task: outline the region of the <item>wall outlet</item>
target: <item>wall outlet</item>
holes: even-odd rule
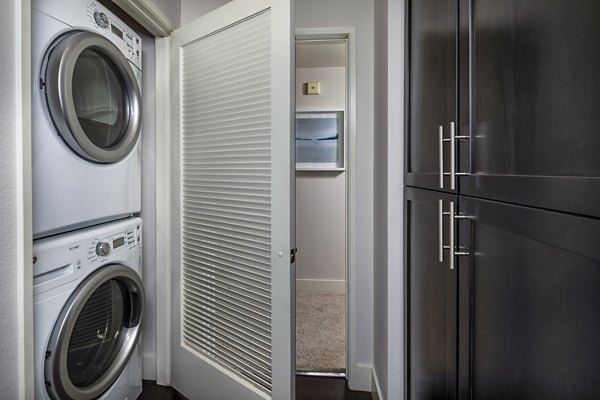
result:
[[[305,83],[305,94],[308,95],[319,95],[320,93],[320,86],[319,82],[309,82]]]

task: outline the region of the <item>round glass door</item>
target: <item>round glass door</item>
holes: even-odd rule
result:
[[[84,133],[93,144],[103,149],[109,149],[122,141],[127,129],[129,115],[125,112],[128,108],[127,92],[121,79],[113,64],[99,53],[95,51],[87,49],[80,54],[74,66],[72,82],[72,92],[75,110],[79,122]]]
[[[55,399],[69,398],[79,400],[96,398],[106,391],[120,375],[127,364],[139,339],[144,303],[144,294],[141,278],[130,268],[116,264],[104,267],[91,275],[78,287],[64,307],[52,333],[46,355],[45,370],[46,385],[50,396]]]
[[[111,163],[120,161],[134,149],[140,130],[140,94],[139,87],[131,66],[118,48],[106,38],[95,33],[76,31],[59,38],[48,52],[46,66],[42,79],[49,111],[58,132],[68,145],[80,156],[88,160],[100,163]]]

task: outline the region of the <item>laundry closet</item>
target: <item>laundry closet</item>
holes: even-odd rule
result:
[[[143,43],[141,36],[98,2],[33,0],[31,14],[32,27],[32,173],[34,380],[35,399],[110,399],[137,398],[142,390],[142,362],[140,338],[145,315],[145,289],[142,281],[143,221],[139,216],[142,204],[142,90]]]
[[[40,399],[137,398],[142,391],[142,377],[172,385],[188,396],[203,390],[209,397],[228,392],[235,398],[281,398],[293,383],[291,317],[293,277],[291,226],[292,95],[291,12],[289,2],[235,2],[172,32],[168,23],[151,34],[111,2],[35,0],[32,5],[33,211],[35,396]],[[166,253],[174,257],[158,267],[155,262]],[[170,174],[167,188],[162,170]],[[191,368],[197,372],[196,379],[187,374]],[[142,270],[150,272],[142,284]],[[174,339],[166,351],[165,340]],[[159,12],[158,22],[168,20]],[[155,62],[162,57],[168,66]],[[165,134],[163,123],[171,125]],[[180,52],[180,59],[169,52]]]

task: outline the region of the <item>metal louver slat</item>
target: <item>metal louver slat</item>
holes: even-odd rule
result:
[[[216,33],[183,46],[181,50],[180,84],[181,158],[181,256],[182,343],[202,356],[234,373],[268,395],[271,390],[271,171],[271,158],[270,11],[265,11]]]
[[[238,308],[234,305],[229,303],[221,304],[221,302],[209,301],[197,295],[190,293],[190,296],[194,298],[197,306],[199,306],[214,313],[218,312],[222,318],[233,322],[243,326],[251,326],[254,331],[254,333],[265,340],[270,339],[270,329],[268,321],[264,322],[255,318],[252,315],[245,313],[248,309],[244,310]]]
[[[270,235],[270,231],[258,225],[252,226],[250,223],[242,224],[234,218],[223,218],[207,215],[186,215],[184,227],[187,223],[194,227],[197,223],[199,227],[207,223],[215,223],[215,226],[229,227],[233,229],[239,229],[240,233],[253,234],[259,236],[266,236]]]
[[[214,293],[220,294],[236,300],[245,302],[246,304],[253,305],[262,310],[268,310],[269,302],[258,294],[255,296],[247,291],[243,291],[238,288],[230,286],[214,281],[208,283],[201,279],[189,275],[184,277],[184,283],[190,285],[196,285],[196,287],[204,289],[208,292],[212,291]]]
[[[259,335],[254,335],[251,340],[247,335],[245,331],[235,324],[225,318],[221,318],[218,313],[212,311],[207,311],[207,308],[197,307],[197,304],[184,303],[196,317],[207,323],[213,324],[226,332],[229,339],[237,342],[245,348],[245,352],[258,360],[262,360],[265,362],[271,362],[271,357],[266,355],[270,353],[270,341],[266,341]]]
[[[240,240],[237,240],[230,236],[228,237],[224,237],[221,235],[216,234],[212,232],[201,232],[191,230],[187,231],[190,236],[194,236],[198,238],[202,238],[211,242],[211,243],[220,242],[224,239],[232,245],[238,246],[247,250],[252,253],[257,254],[257,252],[262,253],[267,256],[269,249],[254,246],[251,244],[244,243]],[[257,245],[260,246],[260,244]]]
[[[192,336],[184,332],[184,339],[197,342],[197,346],[196,350],[209,357],[220,364],[228,366],[232,370],[238,372],[241,376],[246,378],[263,389],[270,391],[271,385],[270,380],[264,379],[258,371],[250,366],[245,364],[245,360],[241,359],[235,352],[231,352],[228,347],[214,341],[207,340],[206,336],[196,330],[192,327],[189,331],[193,331],[197,335]]]
[[[246,295],[260,297],[266,299],[270,298],[270,291],[255,285],[250,285],[240,279],[235,280],[216,271],[212,271],[204,268],[199,271],[189,271],[190,278],[195,279],[193,278],[210,281],[208,283],[220,284],[220,286],[229,289],[242,291]]]
[[[195,297],[200,302],[205,301],[211,307],[219,308],[219,306],[229,309],[236,313],[241,319],[241,316],[245,316],[257,323],[261,323],[270,328],[270,317],[265,316],[263,309],[247,304],[239,302],[238,300],[229,298],[213,292],[212,293],[204,288],[200,288],[196,291],[192,290],[188,291],[188,297]]]

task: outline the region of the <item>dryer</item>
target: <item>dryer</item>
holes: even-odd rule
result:
[[[99,398],[109,400],[136,399],[142,391],[142,370],[139,343],[144,310],[144,288],[141,280],[142,222],[139,218],[131,218],[40,240],[34,243],[34,363],[35,399],[69,399],[82,400]]]
[[[32,72],[33,78],[32,115],[32,149],[33,231],[35,239],[132,215],[140,211],[141,205],[141,94],[142,43],[140,36],[96,1],[85,0],[32,0]]]

